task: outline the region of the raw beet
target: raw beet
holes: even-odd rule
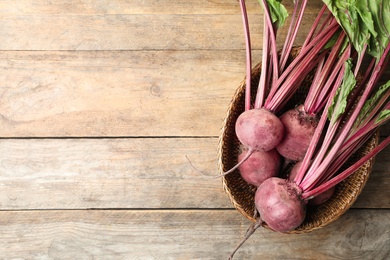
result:
[[[286,158],[293,161],[299,161],[303,159],[305,154],[307,150],[311,139],[318,124],[318,118],[314,116],[308,115],[304,110],[302,105],[286,112],[282,115],[280,117],[281,122],[283,123],[285,132],[284,137],[276,148],[281,155]]]
[[[263,182],[258,188],[255,195],[255,204],[262,220],[273,230],[279,232],[287,232],[292,230],[299,226],[305,220],[306,205],[300,196],[302,191],[296,184],[287,180],[276,177],[271,177]]]
[[[284,133],[284,128],[282,123],[279,118],[269,111],[261,108],[262,109],[255,109],[247,110],[238,117],[235,125],[235,129],[237,137],[242,144],[249,149],[264,151],[269,151],[275,148],[281,141],[283,137]]]
[[[280,168],[281,163],[281,159],[279,153],[274,149],[266,152],[260,151],[254,151],[250,157],[243,163],[239,166],[239,170],[242,177],[248,183],[253,185],[258,186],[268,178],[277,176]],[[238,157],[238,161],[242,160],[249,151],[246,149],[240,153]]]

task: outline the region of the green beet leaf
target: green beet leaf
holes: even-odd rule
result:
[[[364,50],[366,45],[368,46],[368,51],[373,57],[378,58],[382,55],[384,50],[389,43],[390,21],[390,0],[323,0],[338,22],[347,34],[350,41],[356,50],[360,53]]]
[[[329,120],[333,123],[345,112],[345,109],[347,105],[349,93],[350,94],[354,88],[356,84],[356,79],[352,71],[352,61],[353,60],[349,59],[345,62],[345,71],[342,84],[341,85],[338,89],[331,105],[328,110],[328,116]]]
[[[380,104],[380,100],[387,94],[390,89],[390,81],[388,81],[388,82],[381,86],[376,92],[370,99],[366,101],[356,121],[356,125],[359,125],[366,118],[367,118],[374,109],[379,102]]]
[[[288,12],[284,5],[281,2],[281,0],[266,0],[268,6],[272,21],[272,23],[276,25],[278,29],[279,28],[282,27],[286,20],[288,16]],[[263,1],[261,0],[257,0],[262,4]]]
[[[373,56],[377,58],[381,57],[385,49],[389,43],[390,37],[390,0],[367,0],[367,5],[372,15],[373,20],[375,29],[377,33],[377,36],[370,39],[370,44],[369,53]]]
[[[390,117],[390,110],[388,109],[386,110],[381,111],[381,112],[377,118],[375,122],[376,124],[380,124],[384,121],[389,119]]]

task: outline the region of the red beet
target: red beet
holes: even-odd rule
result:
[[[317,117],[309,115],[304,111],[303,106],[300,106],[296,108],[288,111],[283,114],[280,119],[284,126],[285,134],[283,139],[276,148],[281,155],[287,159],[295,161],[299,161],[303,159],[318,123]]]
[[[300,196],[302,191],[296,184],[287,180],[276,177],[272,177],[264,181],[258,188],[255,195],[255,204],[262,220],[272,229],[279,232],[287,232],[292,230],[299,226],[305,220],[306,205]]]
[[[249,149],[264,151],[269,151],[275,148],[281,141],[284,135],[284,128],[282,123],[279,118],[269,111],[265,109],[250,109],[252,110],[247,110],[240,115],[237,119],[235,127],[237,137],[242,144]]]
[[[281,162],[279,153],[274,149],[267,152],[259,151],[254,151],[250,157],[246,161],[240,165],[239,170],[242,177],[246,182],[253,185],[258,186],[268,178],[277,176],[280,168]],[[238,157],[238,161],[241,161],[245,157],[249,150],[243,150]]]

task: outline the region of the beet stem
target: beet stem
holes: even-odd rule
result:
[[[304,56],[301,62],[303,65],[299,66],[295,66],[290,72],[290,74],[286,77],[284,82],[277,87],[272,89],[275,90],[274,94],[269,95],[266,101],[265,108],[271,111],[277,111],[280,109],[280,105],[282,101],[287,99],[288,96],[296,90],[300,86],[297,83],[299,78],[306,76],[313,68],[317,64],[320,59],[316,59],[317,55],[321,54],[321,50],[326,43],[329,39],[329,36],[323,38],[319,43]],[[323,56],[326,52],[322,52]]]
[[[317,67],[317,72],[319,72],[319,76],[314,79],[308,93],[304,106],[306,112],[310,114],[316,114],[322,109],[321,105],[316,107],[316,104],[325,104],[321,101],[327,98],[327,95],[331,86],[331,82],[335,79],[337,73],[334,73],[334,71],[339,69],[348,57],[349,56],[343,55],[340,57],[338,63],[334,66],[345,38],[345,34],[341,33],[336,43],[333,47],[324,65],[320,71]],[[325,93],[322,96],[321,93]]]
[[[311,163],[312,158],[315,152],[323,130],[326,124],[327,120],[327,113],[323,112],[320,118],[320,120],[317,126],[313,136],[310,142],[308,149],[306,153],[299,171],[294,179],[295,183],[300,186],[302,182]],[[344,67],[342,67],[337,79],[334,85],[333,86],[331,93],[324,110],[327,111],[330,106],[332,103],[332,99],[335,95],[337,91],[338,87],[341,83],[343,78],[344,72]]]
[[[288,57],[290,53],[294,42],[295,42],[296,36],[301,24],[303,17],[304,12],[306,8],[307,2],[307,0],[303,0],[303,4],[302,2],[299,12],[297,21],[294,25],[292,33],[292,36],[286,38],[286,44],[283,46],[287,48],[283,48],[281,58],[282,62],[281,63],[280,69],[283,70],[287,62]],[[296,1],[294,9],[294,13],[293,17],[295,16],[296,8],[299,4],[298,5],[299,1],[297,0]],[[290,23],[290,29],[293,24],[293,22]]]
[[[316,103],[312,105],[312,107],[307,111],[310,113],[317,114],[325,105],[329,96],[329,90],[334,84],[340,86],[341,82],[340,80],[340,83],[336,83],[333,81],[337,80],[337,77],[340,73],[340,71],[343,66],[343,65],[348,58],[348,54],[341,56],[343,57],[339,59],[338,63],[334,66],[333,70],[322,89],[320,90],[319,97],[316,98]]]
[[[361,137],[344,149],[337,154],[335,161],[331,164],[329,168],[326,172],[326,174],[317,180],[309,189],[312,189],[327,181],[331,179],[343,165],[349,157],[361,147],[372,136],[373,132],[372,131],[367,134]]]
[[[286,62],[288,57],[291,50],[287,52],[287,46],[289,42],[290,42],[292,37],[293,25],[295,24],[295,20],[297,15],[299,4],[299,0],[296,0],[294,4],[294,7],[292,16],[289,27],[283,47],[280,57],[280,70],[283,71]]]
[[[269,34],[267,28],[267,24],[265,20],[265,15],[264,17],[263,42],[262,63],[261,73],[257,92],[254,107],[258,109],[262,107],[264,103],[266,93],[266,89],[268,89],[269,83],[267,79],[268,73],[269,75],[267,64],[268,66],[269,50]]]
[[[313,187],[312,183],[316,182],[316,179],[320,178],[323,173],[329,166],[332,163],[340,148],[343,144],[350,133],[351,130],[354,125],[356,120],[369,96],[383,71],[383,68],[387,61],[387,56],[390,50],[390,43],[386,48],[382,56],[379,60],[375,67],[367,84],[361,96],[353,110],[350,116],[344,125],[331,148],[329,150],[327,146],[322,146],[319,153],[322,154],[327,153],[326,156],[322,162],[314,167],[312,166],[309,170],[307,176],[300,184],[300,186],[304,192],[309,191],[309,187]],[[333,135],[331,136],[326,136],[325,139],[333,139]],[[340,121],[340,118],[336,122]]]
[[[245,0],[240,0],[240,7],[242,16],[242,20],[243,24],[245,37],[246,51],[246,79],[245,100],[245,110],[249,110],[251,103],[250,105],[251,96],[250,98],[251,90],[251,69],[252,65],[251,56],[251,48],[250,33],[248,19],[245,2]]]
[[[274,111],[280,101],[280,97],[290,90],[287,89],[290,88],[295,87],[290,85],[282,87],[281,86],[287,78],[294,78],[301,76],[304,69],[308,67],[308,61],[312,60],[316,54],[318,54],[333,35],[339,28],[338,22],[333,22],[332,25],[327,28],[323,31],[306,47],[301,49],[300,53],[298,55],[286,69],[278,79],[276,83],[272,85],[271,90],[269,94],[265,103],[265,108]],[[277,95],[278,101],[274,101],[274,96]],[[298,63],[305,64],[302,66],[297,66]],[[276,93],[281,92],[283,93]]]
[[[320,11],[315,20],[309,32],[309,33],[306,38],[304,43],[303,43],[302,47],[306,47],[308,45],[312,38],[319,24],[322,17],[323,17],[324,13],[327,9],[327,6],[325,5],[324,4]]]
[[[296,73],[293,71],[293,76],[287,78],[283,84],[280,89],[275,95],[272,101],[272,103],[270,102],[264,107],[277,114],[281,110],[290,99],[299,87],[304,80],[308,73],[313,70],[313,67],[316,67],[319,62],[327,53],[323,52],[318,55],[318,56],[308,60],[304,66],[295,70],[300,72]]]
[[[276,40],[276,34],[272,24],[271,17],[267,2],[266,0],[262,0],[263,5],[264,13],[266,20],[269,34],[269,38],[271,43],[271,56],[273,60],[273,77],[272,84],[273,86],[279,76],[279,66],[277,49]]]
[[[330,146],[333,138],[336,134],[338,127],[341,122],[341,120],[339,120],[336,122],[327,129],[326,136],[327,137],[323,142],[321,146],[321,148],[317,154],[310,168],[308,173],[305,177],[306,180],[300,184],[304,185],[304,182],[313,175],[314,175],[314,171],[311,169],[315,169],[318,168],[324,157],[326,156],[327,150]],[[343,66],[343,68],[339,74],[337,79],[334,85],[333,86],[333,91],[330,99],[328,100],[332,101],[337,90],[340,86],[342,82],[345,68]],[[350,45],[345,52],[344,51],[343,57],[345,57],[340,60],[345,60],[350,54]],[[329,108],[330,104],[329,102],[327,107],[323,113],[327,116],[327,111]],[[307,168],[301,167],[301,170],[307,170]]]
[[[357,170],[365,163],[370,159],[376,155],[388,145],[390,144],[390,136],[388,136],[388,137],[366,155],[364,156],[351,166],[347,169],[330,180],[309,191],[304,192],[302,195],[302,199],[307,199],[315,196],[331,188],[337,184],[344,180],[352,174]]]

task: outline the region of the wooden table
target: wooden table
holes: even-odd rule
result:
[[[212,175],[218,174],[217,163],[218,138],[227,107],[235,90],[245,73],[244,39],[238,2],[234,0],[227,1],[187,0],[171,1],[134,0],[130,1],[110,0],[35,0],[2,0],[0,4],[0,83],[0,155],[0,259],[225,259],[243,236],[249,224],[232,206],[221,185],[221,180],[203,176],[191,166],[186,157],[198,168]],[[390,259],[390,147],[378,154],[373,172],[363,192],[352,208],[338,220],[325,228],[305,235],[284,235],[261,229],[237,252],[237,259]],[[261,8],[256,0],[247,0],[251,24],[255,61],[260,59],[262,21]],[[322,4],[319,0],[309,2],[303,30],[307,29]],[[388,126],[381,134],[385,136],[390,133]]]

